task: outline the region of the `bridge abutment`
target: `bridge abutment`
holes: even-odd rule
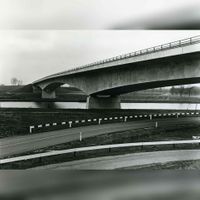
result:
[[[120,106],[121,101],[120,96],[116,96],[102,97],[94,96],[90,96],[88,97],[87,98],[87,109],[121,109],[121,104]]]
[[[56,98],[56,94],[55,91],[50,91],[50,92],[43,90],[42,91],[42,98],[45,99],[55,99]]]

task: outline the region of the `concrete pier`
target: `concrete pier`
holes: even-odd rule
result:
[[[121,104],[121,101],[120,96],[115,96],[103,97],[99,97],[89,96],[87,99],[87,109],[120,109],[121,107],[120,102]]]

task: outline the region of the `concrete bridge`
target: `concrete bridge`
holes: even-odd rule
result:
[[[189,38],[141,50],[135,52],[114,57],[103,60],[79,67],[66,71],[48,76],[34,82],[32,84],[42,90],[42,98],[55,98],[55,89],[64,84],[68,84],[81,90],[88,95],[87,102],[87,108],[120,108],[120,94],[141,90],[159,87],[186,84],[200,83],[200,36]]]

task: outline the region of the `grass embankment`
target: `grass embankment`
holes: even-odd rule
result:
[[[141,103],[177,103],[200,103],[200,97],[196,96],[185,96],[165,94],[156,94],[137,92],[139,93],[137,93],[133,95],[125,95],[121,96],[121,101],[125,103],[134,103],[132,102]]]
[[[28,85],[24,86],[0,86],[0,101],[25,101],[38,102],[42,102],[45,100],[41,98],[41,91],[39,90],[33,90],[32,86],[31,85]],[[85,102],[86,100],[86,95],[79,90],[75,88],[71,87],[63,87],[65,88],[60,88],[56,89],[56,99],[46,99],[45,101],[49,102],[54,101],[59,101],[74,102],[72,101]]]
[[[44,152],[54,150],[59,150],[75,148],[89,146],[93,146],[111,144],[127,143],[142,142],[170,140],[191,140],[193,135],[199,135],[200,131],[200,125],[196,125],[190,124],[192,125],[184,124],[180,124],[178,125],[173,125],[166,127],[154,128],[156,127],[142,128],[136,129],[119,132],[111,133],[104,134],[93,137],[86,138],[81,141],[74,141],[61,144],[48,147],[37,150],[34,152]],[[159,146],[158,149],[163,147]]]
[[[119,116],[125,114],[131,114],[135,113],[135,111],[129,110],[115,110],[111,111],[101,110],[99,113],[99,110],[94,110],[68,109],[70,110],[64,109],[33,109],[21,108],[11,109],[1,108],[0,111],[0,137],[4,137],[18,135],[24,135],[28,133],[29,133],[29,126],[55,122],[60,123],[63,121],[78,120],[93,118],[102,117],[115,116]],[[56,125],[55,129],[59,129],[58,125],[57,127]],[[45,130],[37,130],[41,132]],[[51,127],[51,130],[54,130],[53,127]],[[46,131],[48,130],[47,128]]]

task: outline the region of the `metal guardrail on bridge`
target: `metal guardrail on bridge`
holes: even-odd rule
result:
[[[197,36],[188,38],[167,43],[160,45],[154,46],[149,48],[143,49],[125,54],[120,55],[102,60],[84,65],[65,71],[57,73],[56,74],[45,77],[45,78],[49,78],[53,76],[62,75],[63,73],[76,71],[77,70],[87,68],[93,66],[107,63],[115,61],[133,57],[140,56],[146,54],[153,53],[159,51],[176,48],[178,47],[185,46],[197,43],[200,43],[200,35]]]

